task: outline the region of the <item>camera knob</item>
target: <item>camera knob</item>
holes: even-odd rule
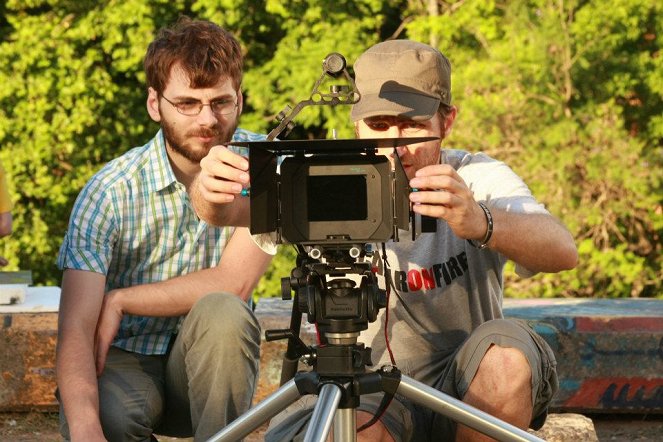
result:
[[[291,281],[289,277],[284,277],[282,278],[281,279],[281,294],[282,300],[291,300],[292,298],[292,288]]]
[[[332,76],[336,76],[340,74],[345,69],[346,65],[346,59],[340,54],[335,52],[327,55],[323,62],[323,68],[324,72]]]
[[[309,257],[316,260],[321,258],[322,254],[322,249],[319,247],[315,246],[310,249],[308,253]]]

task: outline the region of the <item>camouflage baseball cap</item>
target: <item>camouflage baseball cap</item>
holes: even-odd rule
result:
[[[449,60],[439,51],[425,44],[408,40],[391,40],[374,45],[359,56],[354,65],[356,87],[361,95],[359,102],[354,105],[351,112],[352,121],[380,115],[399,116],[417,120],[427,120],[433,117],[437,111],[440,103],[451,105],[451,66]]]

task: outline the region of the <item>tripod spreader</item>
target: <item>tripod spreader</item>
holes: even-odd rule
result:
[[[359,397],[362,395],[380,392],[384,392],[392,395],[397,391],[401,378],[401,374],[399,370],[394,367],[383,368],[374,372],[367,372],[348,377],[330,376],[321,375],[315,371],[309,372],[300,372],[295,375],[294,380],[300,395],[313,394],[318,395],[323,387],[328,384],[332,384],[338,387],[341,391],[341,399],[337,408],[356,408],[359,404]]]
[[[494,417],[413,379],[401,375],[398,369],[391,367],[383,368],[375,372],[359,374],[355,376],[329,378],[314,372],[301,372],[249,412],[231,423],[208,441],[234,442],[243,438],[305,394],[317,394],[319,397],[306,434],[304,438],[305,442],[318,442],[326,440],[335,415],[340,423],[334,422],[334,436],[351,435],[340,440],[353,440],[355,427],[354,410],[361,395],[383,391],[388,394],[399,394],[414,402],[427,407],[500,441],[543,442],[540,438]]]

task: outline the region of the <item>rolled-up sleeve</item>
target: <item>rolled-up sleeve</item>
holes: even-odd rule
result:
[[[57,264],[60,269],[75,269],[92,271],[103,274],[107,273],[113,250],[113,245],[117,236],[117,226],[111,190],[105,186],[103,182],[93,179],[84,188],[79,195],[72,210],[68,228],[58,255]]]

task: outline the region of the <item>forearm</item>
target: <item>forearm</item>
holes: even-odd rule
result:
[[[152,316],[167,317],[183,315],[188,313],[195,302],[203,296],[209,293],[221,291],[233,293],[247,300],[250,292],[238,285],[232,284],[223,277],[217,268],[211,268],[198,271],[185,275],[160,282],[140,285],[110,291],[107,296],[115,297],[114,303],[118,303],[123,314],[129,314],[143,316]]]
[[[106,296],[113,296],[122,313],[145,316],[159,316],[166,317],[183,315],[188,313],[196,301],[207,294],[220,291],[234,294],[247,302],[260,277],[265,270],[271,257],[261,252],[255,252],[258,256],[254,259],[244,259],[243,257],[230,254],[231,258],[226,260],[216,267],[202,270],[161,282],[130,287],[112,291]],[[223,254],[230,253],[227,249]]]
[[[557,272],[574,268],[577,264],[578,258],[577,250],[572,236],[564,226],[555,218],[546,214],[528,214],[508,212],[501,209],[491,208],[494,225],[493,234],[488,244],[489,248],[499,252],[515,262],[532,271],[539,272]]]
[[[60,331],[58,340],[56,364],[57,381],[59,393],[64,409],[72,441],[94,440],[96,438],[104,438],[99,417],[99,404],[98,387],[93,356],[93,343],[91,337],[83,333],[64,329]]]

